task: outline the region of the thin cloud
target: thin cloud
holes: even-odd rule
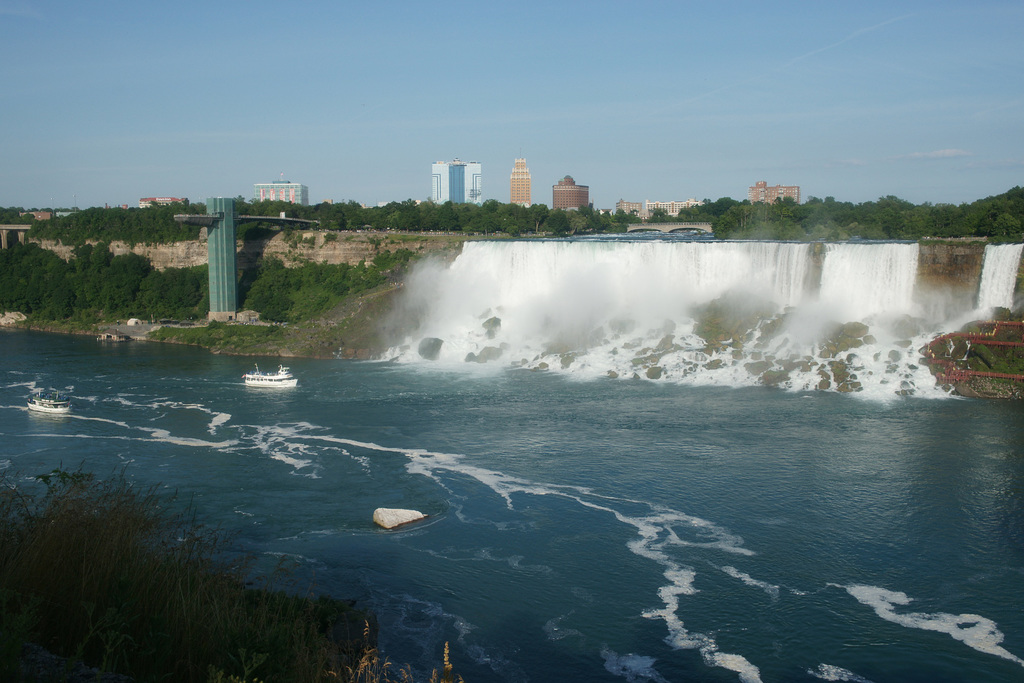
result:
[[[908,14],[890,19],[875,25],[857,30],[841,40],[826,46],[811,51],[795,58],[786,63],[783,67],[787,68],[799,62],[821,53],[835,48],[846,43],[856,39],[861,36],[875,31],[890,24],[910,18],[913,14]]]
[[[813,50],[790,60],[776,68],[780,70],[787,69],[804,60],[837,47],[896,22],[902,21],[915,15],[913,14],[905,14],[855,31],[839,41]],[[674,110],[683,106],[687,106],[712,97],[722,92],[742,87],[760,81],[760,76],[756,78],[749,78],[739,82],[725,84],[705,92],[690,96],[674,104],[662,111]]]
[[[928,152],[916,152],[904,155],[895,156],[891,158],[898,160],[901,159],[944,159],[974,156],[971,152],[960,149],[942,149]]]
[[[988,161],[970,162],[967,164],[967,168],[974,169],[1008,169],[1024,167],[1024,158],[1016,159],[1001,159]]]

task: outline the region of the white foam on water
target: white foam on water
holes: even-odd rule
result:
[[[76,420],[97,422],[114,425],[126,429],[135,429],[125,421],[112,420],[105,418],[88,416],[79,414],[72,412],[66,416]]]
[[[868,679],[864,678],[843,668],[822,663],[816,670],[807,670],[807,674],[826,681],[856,683],[873,683]]]
[[[147,437],[125,435],[121,436],[80,434],[45,434],[52,438],[137,441],[142,442],[156,442],[200,448],[208,448],[216,450],[228,449],[239,444],[239,440],[229,440],[213,442],[195,438],[173,436],[169,431],[161,429],[141,427],[132,427],[125,423],[106,419],[77,416],[73,413],[61,417],[103,422],[147,433]]]
[[[938,632],[946,634],[980,652],[997,656],[1024,666],[1024,660],[1008,651],[1000,645],[1004,639],[1003,633],[999,631],[995,622],[982,616],[974,614],[922,613],[913,612],[898,614],[896,608],[910,604],[913,600],[902,592],[866,585],[848,585],[843,587],[847,592],[861,603],[872,608],[878,616],[887,621],[906,627]]]
[[[245,427],[252,432],[246,439],[246,443],[254,447],[268,457],[288,465],[294,468],[294,474],[314,479],[319,478],[319,467],[314,464],[320,450],[304,442],[309,438],[307,431],[315,428],[310,423],[293,423],[291,424],[261,425],[250,425]],[[310,467],[309,473],[300,471]]]
[[[547,621],[543,626],[543,630],[549,641],[557,641],[569,637],[582,637],[582,633],[576,629],[568,628],[564,628],[560,625],[563,620],[572,614],[572,611],[568,614],[558,616]]]
[[[621,655],[604,646],[601,651],[601,655],[605,662],[604,666],[606,670],[615,675],[623,677],[630,683],[642,683],[646,681],[653,681],[657,683],[667,683],[666,679],[661,676],[654,668],[655,662],[654,658],[632,654]]]
[[[197,411],[212,417],[206,429],[212,434],[216,433],[217,428],[225,424],[231,420],[231,414],[214,410],[202,404],[168,400],[157,400],[146,402],[131,400],[132,394],[121,393],[106,400],[118,403],[124,406],[157,410],[162,409]]]
[[[665,551],[674,547],[697,548],[745,556],[754,555],[753,551],[742,546],[742,539],[706,520],[667,508],[654,507],[648,516],[631,515],[616,509],[615,504],[652,507],[648,502],[602,496],[584,487],[562,486],[537,483],[467,464],[461,455],[435,452],[419,449],[399,449],[327,435],[305,435],[309,439],[313,439],[381,452],[402,454],[408,458],[407,471],[427,477],[444,486],[439,477],[439,471],[448,471],[472,478],[488,487],[504,500],[508,509],[515,509],[513,497],[517,495],[558,496],[572,500],[586,508],[609,513],[622,523],[635,528],[638,537],[627,542],[628,549],[635,554],[660,564],[668,584],[659,588],[658,596],[663,603],[663,608],[642,612],[645,618],[663,620],[667,629],[666,642],[676,649],[698,649],[706,665],[736,672],[743,683],[760,683],[760,670],[741,655],[721,652],[711,635],[688,632],[678,614],[681,596],[694,594],[696,571],[677,562]],[[683,538],[688,532],[693,538]]]
[[[229,448],[239,443],[238,440],[229,440],[217,442],[212,442],[197,438],[174,436],[168,430],[155,428],[135,427],[139,430],[150,434],[150,438],[145,440],[160,442],[191,447],[222,449]]]
[[[214,416],[209,425],[208,429],[211,434],[215,433],[217,428],[227,423],[231,420],[232,416],[231,413],[215,412],[211,414]]]
[[[742,581],[745,585],[758,588],[762,590],[774,600],[778,599],[780,590],[779,586],[755,579],[749,575],[731,566],[722,566],[722,571],[731,576]]]

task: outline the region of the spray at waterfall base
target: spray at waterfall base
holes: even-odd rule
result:
[[[424,264],[411,274],[402,309],[415,331],[387,354],[396,361],[466,369],[515,367],[566,373],[579,378],[636,378],[701,385],[743,386],[766,385],[798,390],[856,392],[883,397],[908,394],[946,396],[951,388],[938,386],[921,352],[934,337],[991,314],[992,307],[1012,302],[1022,245],[987,246],[981,280],[969,298],[918,285],[918,245],[914,243],[647,242],[581,241],[470,242],[451,265]]]

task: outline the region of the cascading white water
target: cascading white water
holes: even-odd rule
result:
[[[914,243],[874,243],[868,244],[836,243],[826,245],[819,299],[836,310],[836,317],[841,321],[861,320],[877,315],[916,314],[913,297],[918,265],[918,245]]]
[[[991,309],[997,307],[1013,308],[1014,287],[1021,263],[1021,257],[1024,244],[1009,244],[1007,245],[986,245],[985,250],[977,304],[978,309]]]
[[[623,320],[633,321],[636,326],[661,327],[666,321],[687,322],[691,308],[732,292],[768,299],[780,307],[797,305],[805,295],[804,279],[807,271],[808,245],[761,242],[713,243],[690,242],[525,241],[517,242],[469,242],[451,267],[421,284],[418,279],[409,287],[422,293],[427,312],[420,336],[442,338],[446,343],[446,355],[461,361],[481,339],[480,316],[501,318],[502,340],[523,357],[531,357],[549,345],[577,347],[599,329]]]
[[[896,393],[941,393],[916,351],[942,329],[941,322],[923,323],[913,301],[919,246],[905,243],[828,244],[820,256],[820,284],[812,250],[821,248],[803,243],[753,242],[658,241],[628,240],[469,242],[450,268],[419,269],[409,280],[407,306],[419,319],[419,328],[390,355],[401,362],[431,362],[447,367],[521,367],[566,372],[581,377],[635,377],[701,384],[745,385],[768,384],[796,389],[826,389],[892,396]]]

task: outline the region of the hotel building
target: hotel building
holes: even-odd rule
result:
[[[176,203],[188,204],[188,198],[168,197],[148,197],[139,199],[139,208],[147,208],[156,205],[168,205]]]
[[[295,204],[309,205],[308,186],[284,180],[254,184],[254,201],[283,201]]]
[[[704,203],[695,199],[689,199],[684,201],[676,201],[662,202],[647,200],[644,202],[628,202],[624,200],[620,200],[616,205],[616,211],[621,209],[624,213],[635,215],[642,219],[648,219],[655,210],[661,209],[669,216],[675,217],[684,209],[702,205]]]
[[[451,162],[438,161],[432,165],[432,177],[431,200],[436,203],[443,203],[449,201],[456,203],[474,203],[479,205],[483,203],[482,194],[482,168],[479,162],[463,162],[456,158]]]
[[[748,198],[751,203],[763,202],[770,204],[774,203],[776,200],[787,197],[794,199],[796,204],[800,203],[800,186],[768,186],[766,181],[758,181],[755,185],[748,188]]]
[[[581,185],[577,185],[571,176],[567,175],[553,186],[553,209],[576,209],[589,206],[589,186]]]
[[[677,201],[661,202],[646,200],[644,213],[649,216],[656,210],[661,209],[669,216],[676,216],[683,210],[702,205],[704,203],[693,198],[683,201]]]
[[[641,216],[643,209],[643,203],[639,202],[630,202],[620,199],[616,204],[616,213],[620,210],[626,214],[630,214],[638,216]]]

